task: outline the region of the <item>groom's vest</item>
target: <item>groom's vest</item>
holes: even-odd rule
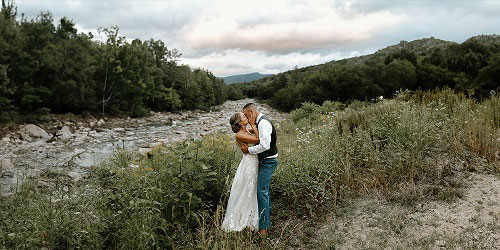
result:
[[[276,136],[276,132],[275,128],[273,124],[266,116],[262,116],[257,122],[257,127],[261,120],[265,120],[269,122],[271,124],[272,128],[271,138],[270,149],[261,153],[258,154],[258,158],[259,162],[270,156],[276,155],[278,152],[278,150],[276,146],[276,141],[277,137]]]

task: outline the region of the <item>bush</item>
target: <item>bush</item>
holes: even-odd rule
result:
[[[147,108],[141,104],[139,105],[135,105],[132,110],[131,115],[134,118],[142,117],[146,117],[151,115],[151,113],[150,109]]]

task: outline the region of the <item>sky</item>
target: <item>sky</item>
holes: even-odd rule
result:
[[[119,34],[130,40],[137,38],[144,40],[154,39],[164,41],[169,49],[177,49],[182,53],[180,63],[211,71],[217,76],[223,76],[255,72],[274,74],[298,67],[320,64],[334,60],[367,54],[400,42],[432,37],[449,41],[462,42],[472,36],[484,34],[500,34],[500,0],[492,1],[464,0],[436,0],[432,1],[420,0],[363,0],[355,1],[333,0],[158,0],[154,1],[86,0],[16,0],[18,14],[23,13],[29,18],[35,18],[42,10],[51,12],[57,25],[60,18],[65,17],[72,19],[79,31],[96,35],[99,27],[119,26]]]

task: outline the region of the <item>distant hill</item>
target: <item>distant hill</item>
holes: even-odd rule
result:
[[[227,76],[225,77],[219,77],[219,78],[223,79],[225,84],[229,84],[245,82],[249,82],[253,81],[258,80],[265,77],[271,76],[273,74],[261,74],[258,72],[253,72],[255,73],[244,74]]]
[[[500,88],[500,77],[497,73],[500,68],[500,36],[494,34],[474,36],[461,43],[437,39],[433,37],[420,39],[412,41],[403,41],[379,50],[371,54],[327,62],[317,65],[294,69],[247,83],[234,85],[246,96],[267,101],[271,106],[287,111],[300,107],[303,102],[310,102],[321,104],[327,100],[339,101],[347,103],[357,100],[370,100],[380,97],[391,98],[398,90],[430,90],[447,87],[465,93],[470,93],[477,99],[488,97],[492,91],[498,92]]]

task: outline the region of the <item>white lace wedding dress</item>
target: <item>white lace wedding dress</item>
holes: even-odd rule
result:
[[[258,224],[259,220],[258,213],[257,190],[258,168],[258,160],[257,155],[244,154],[242,160],[241,160],[232,183],[230,194],[222,227],[223,231],[240,231],[247,227],[253,230],[258,230]]]

